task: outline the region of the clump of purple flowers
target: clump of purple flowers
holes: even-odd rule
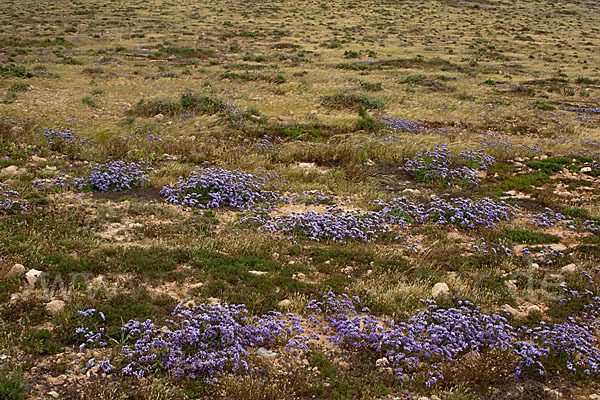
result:
[[[393,199],[388,203],[380,201],[376,202],[384,208],[380,211],[388,222],[393,217],[399,217],[406,221],[423,224],[430,222],[441,224],[450,224],[469,229],[474,229],[479,226],[497,228],[496,222],[507,221],[516,214],[517,207],[502,201],[497,201],[487,198],[474,199],[462,198],[454,198],[447,200],[440,198],[433,201],[427,206],[420,204],[416,204],[403,197]]]
[[[544,213],[537,214],[532,216],[533,215],[527,215],[527,218],[530,218],[529,223],[535,225],[539,227],[553,227],[554,225],[562,220],[566,220],[566,217],[559,212],[555,212],[551,209],[546,207]]]
[[[579,107],[563,107],[564,110],[569,111],[581,112],[585,113],[596,114],[600,114],[600,107],[591,108]]]
[[[122,374],[143,377],[155,373],[166,372],[176,378],[202,379],[207,383],[214,383],[219,375],[228,370],[248,369],[248,365],[244,359],[248,354],[248,347],[267,346],[286,343],[288,348],[296,347],[302,350],[308,350],[306,343],[310,336],[303,335],[304,331],[300,324],[301,319],[290,314],[286,315],[274,312],[258,317],[249,318],[245,305],[235,305],[221,304],[212,305],[202,304],[186,310],[180,303],[173,312],[173,318],[166,321],[164,327],[159,327],[150,319],[143,322],[131,320],[122,326],[122,331],[131,343],[122,347],[122,356],[128,364],[120,370]],[[82,346],[89,345],[100,342],[104,331],[100,329],[96,332],[80,327],[76,332],[84,335],[85,342]],[[99,363],[104,372],[108,372],[113,368],[108,359]],[[95,309],[80,311],[80,314],[88,317],[94,315]]]
[[[361,303],[357,297],[351,298],[346,295],[337,296],[330,293],[324,296],[323,301],[311,301],[306,309],[314,313],[308,317],[310,321],[317,323],[328,336],[328,341],[337,346],[357,351],[367,351],[385,359],[395,371],[399,379],[412,381],[424,363],[428,379],[425,385],[430,386],[439,380],[444,378],[440,371],[442,363],[455,360],[471,351],[481,353],[492,349],[512,352],[517,359],[519,366],[536,366],[541,372],[544,368],[539,359],[547,354],[535,345],[520,340],[517,330],[510,325],[505,317],[495,314],[487,315],[468,302],[460,302],[458,307],[448,308],[441,308],[432,301],[423,301],[429,304],[426,309],[418,313],[406,322],[382,319],[369,315],[367,307],[361,310],[362,316],[355,308]]]
[[[18,200],[19,192],[17,191],[6,189],[8,185],[0,182],[0,211],[6,212],[13,211],[20,209],[24,210],[25,206]]]
[[[600,221],[594,220],[585,220],[583,223],[583,227],[584,229],[595,233],[596,232],[600,231]]]
[[[119,136],[119,140],[130,143],[131,142],[140,143],[138,142],[157,143],[162,143],[162,139],[153,135],[148,129],[144,131],[141,127],[137,127],[129,136]]]
[[[153,170],[147,165],[136,163],[129,163],[122,161],[115,161],[95,166],[90,166],[90,172],[88,177],[75,179],[75,184],[81,189],[87,190],[108,191],[118,191],[127,190],[143,186],[149,184],[149,172]]]
[[[402,132],[406,132],[416,134],[427,134],[448,135],[452,132],[445,128],[439,128],[429,127],[420,121],[403,118],[394,118],[386,116],[381,119],[391,133]],[[389,138],[393,140],[393,137]]]
[[[543,245],[542,248],[534,252],[526,247],[521,250],[522,255],[533,255],[533,261],[540,264],[547,265],[551,265],[555,263],[558,259],[564,256],[563,251],[555,248],[550,245]]]
[[[262,139],[253,145],[258,152],[271,155],[277,154],[281,152],[281,148],[284,142],[282,138],[275,136],[268,135],[264,135]]]
[[[454,157],[446,144],[437,146],[430,150],[425,150],[418,153],[414,158],[405,160],[403,169],[410,174],[416,179],[423,182],[436,180],[440,181],[449,186],[453,184],[475,184],[479,182],[477,175],[480,170],[485,170],[494,163],[494,158],[485,154],[483,151],[477,151],[470,149],[455,156]],[[469,166],[459,166],[460,159],[467,162]]]
[[[503,243],[499,243],[495,245],[487,243],[483,237],[478,239],[471,239],[471,245],[473,250],[486,255],[491,254],[498,255],[503,254],[507,256],[511,256],[512,250]]]
[[[341,243],[348,240],[369,242],[375,240],[380,234],[388,231],[388,227],[382,223],[381,214],[376,212],[344,211],[340,208],[334,207],[328,207],[328,211],[321,214],[311,211],[300,213],[293,213],[289,215],[270,219],[259,230],[273,233],[280,232],[289,235],[287,240],[292,240],[299,236],[310,240],[319,241],[328,240]]]
[[[60,176],[50,179],[45,179],[35,180],[31,182],[36,188],[54,191],[70,190],[73,186],[73,182],[64,174]]]
[[[66,148],[74,149],[78,149],[82,146],[86,144],[93,144],[94,142],[90,139],[86,137],[82,138],[77,137],[74,132],[69,129],[65,129],[61,127],[57,129],[51,129],[45,128],[43,131],[43,136],[46,136],[47,142],[51,147],[53,149],[58,151],[63,150]]]
[[[161,193],[165,196],[168,203],[176,204],[186,207],[215,208],[226,206],[241,208],[247,208],[258,203],[270,203],[278,200],[281,196],[273,190],[279,182],[279,176],[260,171],[256,175],[237,170],[232,171],[219,168],[206,168],[194,171],[186,178],[180,177],[174,185],[163,187]]]
[[[127,364],[120,373],[141,377],[157,373],[167,373],[175,377],[202,379],[207,383],[214,383],[217,377],[227,370],[248,369],[246,358],[250,347],[285,345],[286,349],[308,350],[308,339],[325,340],[341,349],[368,353],[394,369],[399,379],[412,381],[417,377],[425,376],[427,387],[444,378],[441,367],[450,362],[460,362],[460,358],[471,352],[481,354],[501,352],[510,356],[515,366],[515,376],[519,376],[524,369],[533,369],[544,375],[546,367],[543,362],[549,357],[554,357],[571,371],[582,371],[588,375],[600,373],[600,353],[594,331],[600,327],[600,297],[592,290],[569,290],[564,284],[563,288],[568,295],[561,303],[572,301],[584,306],[582,315],[551,325],[543,322],[532,328],[516,328],[511,325],[506,311],[502,314],[486,314],[468,301],[460,301],[456,307],[441,307],[433,301],[421,300],[427,306],[404,323],[371,315],[369,308],[360,308],[360,298],[328,293],[320,300],[311,300],[305,310],[309,314],[306,319],[292,315],[273,312],[257,317],[250,317],[244,305],[202,305],[187,309],[180,305],[173,311],[173,317],[160,328],[150,319],[143,322],[131,320],[122,327],[127,344],[122,347],[122,355]],[[81,327],[77,331],[84,339],[81,349],[98,345],[106,346],[103,328],[97,326],[106,319],[103,314],[93,309],[78,312],[96,325],[93,329]],[[109,360],[99,361],[99,368],[108,374],[113,368]],[[311,324],[322,332],[321,336],[311,333],[307,335],[305,324]],[[595,279],[586,271],[582,270],[582,274],[592,286]],[[91,359],[87,365],[92,367],[97,360]]]

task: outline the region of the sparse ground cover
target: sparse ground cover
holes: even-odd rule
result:
[[[53,1],[6,0],[0,8],[0,399],[180,399],[193,398],[294,399],[315,398],[412,399],[600,399],[600,268],[600,6],[594,1],[407,1],[259,2]]]

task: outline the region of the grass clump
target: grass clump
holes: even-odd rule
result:
[[[341,92],[335,94],[322,97],[322,103],[327,107],[335,109],[354,108],[361,106],[365,109],[376,110],[385,109],[385,104],[378,98],[369,96],[365,94],[349,94]]]
[[[52,332],[46,329],[40,329],[42,330],[32,331],[26,334],[25,334],[21,342],[22,346],[27,353],[37,355],[45,355],[58,353],[62,350],[62,346],[54,341],[52,338]]]
[[[24,379],[22,373],[19,371],[10,371],[4,366],[0,371],[0,399],[5,400],[24,400],[27,396],[27,383]]]
[[[559,243],[562,239],[560,237],[548,233],[531,231],[527,230],[519,229],[512,229],[505,232],[505,237],[515,243],[526,244],[544,244]]]
[[[178,101],[173,101],[169,99],[152,99],[148,100],[142,99],[127,113],[130,115],[145,117],[151,117],[160,114],[172,116],[178,115],[184,113],[197,113],[203,115],[213,115],[223,110],[224,104],[220,99],[214,97],[203,95],[199,95],[190,91],[182,93]]]

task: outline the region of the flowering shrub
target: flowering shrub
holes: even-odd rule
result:
[[[526,247],[521,250],[521,255],[531,255],[533,254],[532,258],[534,262],[541,264],[547,265],[551,265],[555,263],[558,259],[564,255],[563,251],[555,248],[549,245],[546,245],[534,253],[530,249]]]
[[[77,137],[70,129],[65,129],[61,127],[55,130],[45,128],[43,131],[43,136],[45,136],[49,145],[50,145],[53,150],[61,151],[67,149],[79,149],[82,145],[95,143],[90,139],[86,137],[82,138]]]
[[[454,157],[446,145],[438,145],[433,149],[420,152],[412,159],[405,159],[405,163],[403,169],[419,181],[427,181],[438,180],[449,186],[453,184],[475,184],[479,182],[477,175],[480,169],[486,169],[493,164],[494,158],[485,154],[481,151],[478,152],[471,149]],[[460,166],[456,165],[460,157],[472,165],[470,166]]]
[[[0,183],[0,211],[6,212],[21,209],[25,209],[25,206],[16,198],[20,195],[18,191],[10,190],[6,189],[7,185],[1,182]]]
[[[457,361],[469,352],[484,354],[491,352],[501,352],[510,356],[515,366],[515,377],[525,369],[533,369],[544,375],[546,368],[543,361],[552,356],[571,371],[582,371],[588,375],[600,373],[600,352],[594,331],[600,327],[600,297],[590,289],[580,292],[562,287],[568,295],[561,303],[575,302],[584,309],[578,320],[570,316],[566,322],[551,324],[543,322],[531,328],[515,328],[509,323],[508,314],[487,314],[467,301],[459,302],[456,307],[442,308],[433,301],[420,300],[427,306],[405,322],[398,322],[370,315],[368,308],[360,308],[360,298],[328,293],[320,300],[311,300],[305,310],[309,314],[305,319],[292,315],[273,312],[257,317],[250,317],[244,305],[202,305],[187,309],[179,305],[173,312],[173,317],[160,328],[151,320],[141,322],[132,320],[123,325],[122,330],[129,343],[122,347],[122,356],[126,365],[120,370],[123,374],[141,377],[156,373],[167,373],[175,377],[202,379],[207,383],[214,383],[219,375],[228,370],[248,369],[246,358],[249,347],[285,345],[288,351],[292,348],[308,350],[307,340],[314,339],[317,344],[324,339],[343,350],[366,352],[394,369],[399,379],[413,381],[416,377],[425,376],[428,387],[445,378],[440,371],[443,365]],[[78,312],[97,325],[92,329],[81,327],[76,331],[85,339],[80,347],[107,346],[104,329],[97,324],[105,320],[104,315],[93,309]],[[99,368],[107,374],[114,368],[110,360],[99,361]],[[310,324],[322,332],[322,336],[312,333],[306,334],[305,324]],[[591,286],[595,279],[586,271],[581,270]],[[90,368],[98,360],[92,359],[87,364]]]
[[[445,128],[437,128],[429,127],[419,121],[402,118],[394,118],[385,116],[381,119],[388,130],[394,133],[397,132],[405,132],[417,134],[428,134],[449,135],[450,131]]]
[[[277,184],[278,176],[271,174],[263,173],[256,175],[237,170],[231,171],[219,168],[208,168],[195,170],[187,178],[181,177],[172,187],[164,186],[161,192],[166,198],[167,202],[180,205],[186,207],[215,208],[226,206],[245,208],[257,203],[276,201],[280,196],[269,188],[273,188]]]
[[[594,220],[585,220],[583,223],[583,229],[590,231],[595,233],[596,232],[600,231],[600,221]]]
[[[57,191],[68,190],[72,188],[74,183],[64,174],[58,177],[50,179],[45,179],[35,180],[31,182],[35,187],[39,189],[43,189],[53,191]]]
[[[260,231],[273,233],[282,232],[288,235],[287,240],[294,240],[300,237],[316,241],[330,240],[335,242],[354,241],[362,241],[369,242],[375,240],[382,234],[390,231],[392,225],[404,225],[410,223],[425,224],[429,222],[439,224],[450,224],[467,229],[474,229],[480,226],[487,227],[497,227],[496,222],[507,221],[516,214],[517,206],[512,206],[502,201],[498,202],[485,198],[476,200],[457,198],[448,200],[438,199],[427,205],[414,203],[403,197],[393,199],[387,203],[377,199],[376,204],[383,208],[378,212],[347,211],[335,206],[328,207],[326,212],[321,214],[311,211],[272,218],[267,210],[254,208],[245,213],[238,223],[244,226],[252,225],[258,226]],[[502,245],[499,249],[506,252]]]
[[[596,114],[600,114],[600,107],[593,108],[577,107],[563,107],[564,110],[569,111],[581,112],[585,113]]]
[[[122,330],[131,343],[122,347],[122,355],[127,364],[120,370],[123,374],[141,377],[160,372],[165,372],[177,378],[202,379],[207,383],[214,383],[218,375],[227,370],[247,369],[248,365],[244,359],[248,354],[248,347],[269,346],[287,341],[287,348],[296,347],[304,350],[308,349],[299,318],[274,312],[259,317],[249,318],[245,305],[210,305],[202,304],[186,310],[180,303],[173,312],[173,319],[165,321],[167,326],[160,328],[150,319],[143,322],[132,320],[123,325]],[[85,342],[80,348],[96,344],[106,345],[102,336],[104,331],[101,327],[94,331],[81,327],[76,332],[84,336]],[[100,368],[107,373],[114,368],[108,359],[100,362]],[[96,310],[90,309],[79,313],[87,317],[94,316]],[[88,361],[88,366],[94,365],[95,359]]]
[[[545,212],[535,215],[527,215],[527,218],[530,218],[529,223],[530,223],[539,227],[552,227],[558,222],[567,218],[560,213],[554,211],[546,207]]]
[[[120,136],[118,139],[125,142],[139,142],[158,143],[162,143],[162,139],[155,136],[148,130],[144,131],[141,127],[137,127],[131,134],[127,136]]]
[[[507,256],[511,256],[512,250],[504,245],[504,243],[500,243],[496,245],[490,245],[486,242],[484,238],[480,238],[478,239],[471,239],[471,245],[473,250],[486,255],[494,253],[494,255],[503,254]]]
[[[388,221],[394,217],[400,217],[407,221],[413,221],[423,224],[427,222],[433,222],[439,224],[450,224],[469,229],[473,229],[479,226],[490,227],[497,227],[496,222],[507,221],[516,214],[517,207],[502,201],[497,202],[487,198],[483,198],[474,200],[465,198],[454,198],[447,201],[440,198],[433,201],[428,206],[415,204],[404,198],[394,198],[388,203],[380,201],[376,202],[384,208],[379,212],[384,215],[384,219]]]
[[[398,323],[368,315],[359,315],[355,307],[359,305],[359,298],[345,295],[338,296],[331,293],[325,295],[323,301],[311,301],[306,309],[315,313],[309,316],[309,320],[316,322],[329,334],[328,340],[335,345],[351,350],[372,352],[388,361],[400,380],[414,380],[413,374],[419,371],[421,363],[426,363],[428,379],[425,384],[429,387],[444,376],[438,371],[442,363],[455,360],[459,357],[471,351],[479,353],[493,349],[512,352],[519,361],[519,365],[536,366],[541,372],[544,368],[539,360],[546,352],[529,343],[520,340],[517,330],[511,326],[503,316],[485,314],[468,302],[461,302],[457,308],[440,308],[433,301],[429,301],[426,309],[418,313],[407,321]],[[319,321],[316,316],[321,316],[325,323]],[[363,308],[362,313],[368,313],[369,309]]]
[[[149,181],[149,177],[148,172],[153,170],[149,166],[136,163],[128,163],[121,161],[116,161],[96,166],[90,166],[90,173],[88,177],[75,179],[75,184],[81,189],[104,191],[118,191],[145,186]]]
[[[270,220],[258,230],[272,232],[280,231],[290,235],[287,240],[291,240],[298,236],[316,241],[327,240],[341,243],[347,240],[352,240],[369,242],[375,240],[378,234],[388,231],[387,227],[381,223],[381,215],[375,212],[365,213],[354,211],[346,212],[340,208],[330,207],[327,212],[320,214],[313,211],[309,211],[302,213],[293,213],[289,215],[275,218]]]
[[[253,145],[258,152],[266,154],[273,155],[281,152],[281,148],[283,144],[283,140],[280,137],[268,135],[264,135],[262,139]]]

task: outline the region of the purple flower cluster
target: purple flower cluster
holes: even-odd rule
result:
[[[539,143],[535,143],[534,145],[530,145],[526,143],[523,143],[517,146],[517,144],[511,140],[510,140],[508,136],[503,136],[495,132],[491,132],[481,131],[481,133],[486,136],[480,140],[480,146],[500,151],[504,153],[509,153],[513,152],[517,150],[527,150],[527,152],[531,154],[535,154],[539,153],[543,151]]]
[[[585,220],[583,223],[583,227],[584,229],[595,233],[596,232],[600,231],[600,221],[594,220]]]
[[[83,145],[88,144],[93,144],[94,142],[90,139],[86,137],[82,138],[77,137],[70,129],[65,129],[61,127],[55,130],[45,128],[43,131],[43,136],[45,136],[49,145],[54,149],[59,149],[65,146],[68,146],[74,148],[79,148]]]
[[[402,196],[386,202],[377,199],[376,204],[382,208],[375,212],[363,212],[359,210],[347,211],[335,206],[329,206],[324,214],[310,211],[272,218],[267,210],[254,208],[243,215],[239,222],[243,226],[259,226],[259,231],[272,233],[283,232],[290,241],[300,238],[317,241],[332,241],[336,242],[353,241],[371,242],[377,239],[379,235],[390,231],[393,224],[403,226],[409,223],[425,224],[429,222],[439,224],[450,224],[467,229],[474,229],[480,226],[497,228],[496,222],[507,221],[516,214],[516,207],[502,201],[498,202],[485,198],[474,200],[463,198],[454,198],[447,201],[441,198],[433,201],[428,205],[413,203]]]
[[[132,320],[123,325],[121,329],[130,342],[122,347],[122,355],[128,364],[120,370],[125,375],[142,377],[155,373],[166,372],[176,378],[202,379],[207,383],[214,383],[217,377],[226,370],[248,369],[248,365],[244,359],[248,354],[248,347],[271,346],[285,343],[288,349],[295,347],[307,351],[306,341],[310,338],[319,338],[313,335],[305,336],[301,323],[301,319],[291,314],[285,315],[274,311],[259,317],[249,318],[247,310],[244,305],[212,305],[202,304],[186,310],[180,303],[173,312],[173,319],[166,321],[164,327],[159,327],[150,319],[143,322]],[[103,331],[101,327],[96,334],[86,328],[78,328],[77,333],[84,335],[85,341],[81,347],[100,342]],[[101,369],[108,373],[113,368],[108,359],[100,362]],[[95,309],[80,311],[80,314],[88,317],[94,315]],[[94,365],[95,359],[91,359],[88,364]]]
[[[119,136],[119,140],[130,143],[130,142],[134,142],[139,143],[139,142],[156,143],[162,143],[162,139],[155,136],[148,130],[144,131],[141,127],[137,127],[129,136]]]
[[[300,213],[293,213],[289,215],[275,218],[268,220],[259,230],[273,233],[282,232],[288,235],[288,240],[294,240],[297,236],[316,241],[328,240],[341,243],[348,240],[369,242],[377,239],[378,235],[388,231],[388,227],[383,222],[381,214],[376,212],[344,211],[340,208],[334,207],[328,207],[328,211],[321,214],[311,211]]]
[[[400,380],[412,379],[425,362],[428,378],[425,385],[430,386],[443,377],[439,368],[442,363],[455,360],[471,351],[481,353],[493,349],[512,352],[518,361],[519,368],[523,366],[535,366],[542,372],[544,368],[539,359],[547,353],[533,344],[520,340],[517,330],[510,325],[505,317],[495,314],[489,315],[485,314],[468,302],[462,302],[456,308],[440,308],[433,301],[429,301],[427,308],[405,322],[382,319],[366,314],[360,315],[356,309],[360,303],[357,297],[351,298],[346,295],[336,296],[331,293],[325,295],[323,301],[311,301],[306,309],[314,313],[309,316],[309,320],[319,325],[334,345],[357,351],[369,351],[382,358],[394,369]],[[368,313],[369,309],[363,308],[361,313]]]
[[[386,116],[382,118],[383,123],[385,124],[389,131],[393,133],[400,132],[406,132],[416,134],[427,134],[448,135],[452,132],[445,128],[437,128],[429,127],[419,121],[402,118],[394,118]],[[394,139],[391,136],[390,139]]]
[[[171,187],[167,186],[163,187],[161,194],[165,196],[168,203],[176,204],[186,207],[215,208],[226,206],[241,208],[247,208],[258,203],[271,203],[276,201],[280,198],[279,194],[272,190],[279,182],[279,177],[259,170],[257,174],[251,174],[238,170],[231,171],[219,168],[208,168],[195,170],[187,178],[179,177],[178,181]]]
[[[422,224],[429,222],[440,224],[450,224],[469,229],[474,229],[479,226],[498,228],[496,222],[507,221],[516,214],[517,207],[502,201],[497,202],[488,198],[473,199],[463,198],[454,198],[447,200],[439,198],[431,202],[428,206],[415,204],[404,198],[394,198],[389,203],[377,202],[384,208],[380,211],[388,218],[392,216],[400,217],[407,221],[414,221]]]
[[[64,174],[58,177],[50,179],[45,179],[35,180],[31,182],[36,188],[40,189],[44,189],[53,191],[57,191],[68,190],[72,188],[73,184],[71,180]]]
[[[555,263],[556,259],[561,257],[564,255],[562,250],[556,249],[549,245],[544,245],[546,246],[542,246],[542,249],[533,253],[530,249],[526,247],[521,250],[522,255],[533,255],[533,261],[537,263],[547,265],[551,265]]]
[[[591,108],[579,107],[563,107],[564,110],[569,111],[579,112],[593,114],[600,114],[600,107]]]
[[[280,152],[283,144],[283,140],[279,137],[268,135],[264,135],[261,140],[254,144],[254,147],[258,152],[266,154],[276,154]]]
[[[600,373],[600,352],[597,346],[598,341],[594,335],[593,326],[588,326],[577,324],[573,318],[569,318],[568,322],[548,326],[542,321],[540,322],[541,326],[535,328],[532,336],[537,342],[541,342],[543,347],[549,350],[551,355],[558,357],[562,356],[566,358],[566,366],[569,371],[575,372],[581,370],[588,375],[592,373]]]
[[[544,213],[533,215],[527,215],[527,218],[530,218],[529,223],[535,225],[539,227],[553,227],[554,225],[562,220],[566,220],[565,216],[558,212],[555,212],[549,208],[546,207]]]
[[[153,170],[147,165],[136,163],[129,163],[122,161],[115,161],[95,166],[90,166],[90,172],[88,177],[75,179],[75,184],[81,189],[87,190],[108,191],[119,191],[132,189],[138,187],[142,187],[149,183],[149,172]]]
[[[494,158],[485,154],[481,151],[477,151],[470,149],[455,156],[453,156],[447,145],[439,145],[430,150],[425,150],[419,153],[412,159],[405,159],[404,170],[420,181],[427,181],[438,180],[449,186],[453,184],[475,184],[479,182],[477,175],[480,169],[486,169],[494,163]],[[461,158],[474,166],[473,168],[466,166],[458,166],[457,161]]]
[[[22,210],[26,209],[24,205],[17,199],[19,195],[19,191],[10,190],[6,189],[8,185],[0,182],[0,211],[7,212],[22,209]]]
[[[473,250],[486,255],[494,253],[492,254],[496,255],[503,254],[507,256],[511,256],[512,250],[504,245],[504,243],[500,243],[496,246],[492,245],[488,245],[483,237],[478,239],[471,239],[471,245]]]
[[[246,358],[249,348],[260,346],[285,346],[288,351],[292,348],[309,350],[308,340],[313,339],[318,343],[323,340],[344,350],[368,353],[378,359],[375,365],[389,365],[394,369],[399,379],[412,381],[424,375],[427,387],[444,378],[441,366],[450,362],[460,362],[460,358],[471,352],[479,354],[502,352],[510,356],[515,364],[515,377],[525,369],[537,370],[541,374],[545,373],[544,361],[549,357],[554,357],[571,371],[582,371],[588,375],[600,373],[600,352],[595,332],[600,326],[600,297],[590,288],[569,291],[564,284],[563,289],[568,295],[561,303],[573,301],[584,305],[583,313],[564,322],[550,325],[543,322],[532,328],[524,327],[517,329],[510,324],[505,309],[503,315],[483,313],[479,308],[466,301],[459,302],[457,307],[442,308],[433,301],[421,300],[428,306],[403,323],[371,315],[368,308],[360,308],[360,298],[328,293],[320,300],[311,300],[305,310],[309,314],[306,319],[292,315],[273,312],[257,317],[250,317],[244,305],[202,305],[187,309],[180,305],[174,310],[172,319],[165,322],[160,329],[151,319],[144,322],[131,320],[121,328],[128,343],[120,349],[127,364],[120,373],[141,377],[156,373],[167,373],[175,377],[203,380],[211,384],[226,370],[248,369]],[[105,346],[102,328],[87,329],[82,327],[76,331],[85,339],[81,348],[98,344]],[[78,312],[98,323],[105,321],[104,314],[93,309]],[[113,368],[109,360],[99,361],[99,368],[108,374]],[[587,271],[581,270],[590,285],[594,285],[594,279]],[[308,324],[321,331],[321,335],[306,332]],[[88,361],[88,367],[94,366],[96,359]],[[595,271],[600,276],[600,267]]]

